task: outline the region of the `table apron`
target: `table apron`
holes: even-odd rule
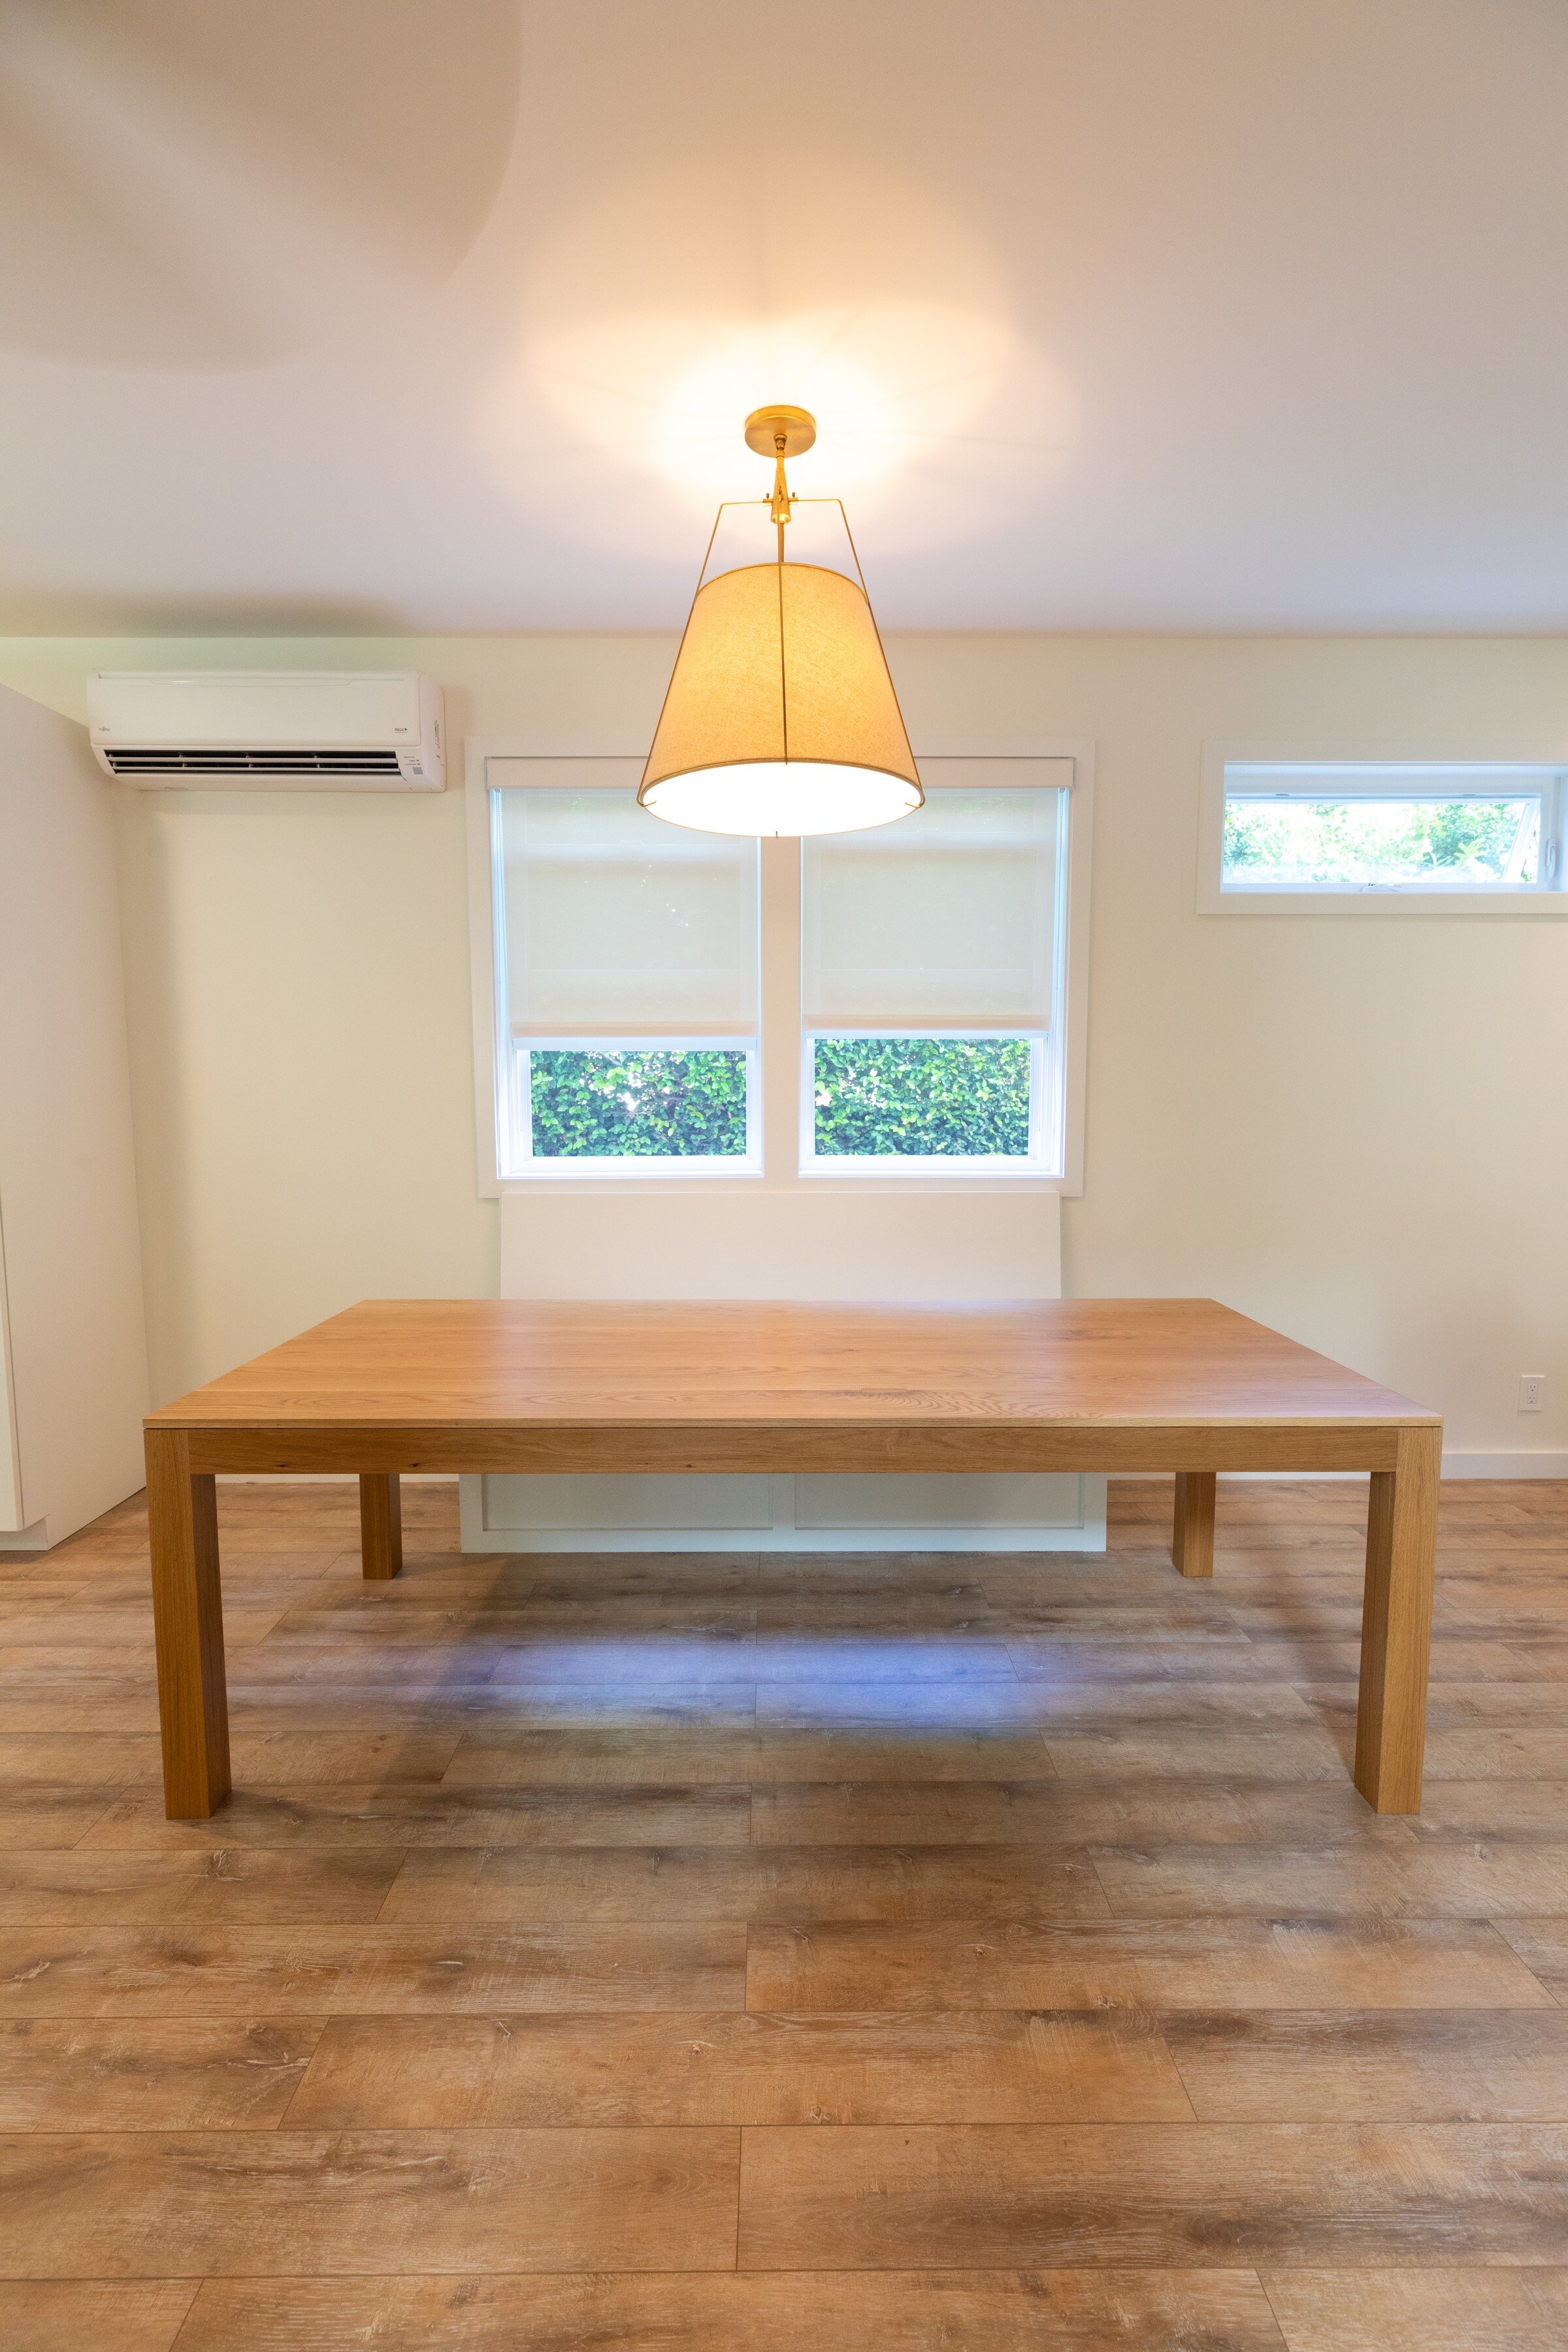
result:
[[[1223,1423],[1174,1425],[900,1423],[840,1421],[709,1425],[395,1426],[348,1424],[286,1431],[187,1425],[193,1473],[300,1475],[339,1473],[633,1474],[1185,1472],[1389,1472],[1396,1465],[1402,1423]]]

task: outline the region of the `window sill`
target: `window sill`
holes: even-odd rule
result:
[[[1000,1183],[1053,1187],[1062,1184],[1062,1173],[1039,1163],[952,1157],[942,1159],[901,1159],[892,1155],[857,1157],[844,1155],[802,1162],[799,1181],[814,1185],[837,1181],[852,1186],[882,1180],[897,1184],[956,1181],[985,1188]]]
[[[1376,916],[1433,916],[1459,919],[1479,916],[1541,919],[1568,917],[1568,892],[1554,890],[1406,892],[1395,890],[1325,891],[1306,893],[1262,889],[1243,891],[1205,889],[1199,892],[1199,914]]]
[[[531,1191],[543,1185],[568,1190],[588,1183],[604,1183],[613,1187],[664,1181],[679,1187],[694,1182],[756,1181],[763,1173],[760,1164],[752,1160],[678,1160],[623,1159],[560,1160],[499,1176],[498,1182],[502,1192]]]
[[[698,1175],[649,1170],[632,1176],[584,1172],[571,1178],[554,1176],[500,1177],[485,1198],[556,1196],[588,1193],[623,1196],[629,1191],[679,1194],[699,1186],[709,1192],[747,1192],[764,1198],[802,1192],[858,1194],[880,1189],[891,1193],[963,1192],[975,1196],[1008,1192],[1069,1195],[1073,1191],[1065,1176],[1035,1171],[992,1172],[950,1169],[938,1171],[896,1165],[864,1164],[853,1174],[843,1171],[802,1172],[791,1178],[765,1180],[760,1171]]]

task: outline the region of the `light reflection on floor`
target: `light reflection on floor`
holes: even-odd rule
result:
[[[353,1553],[336,1562],[321,1605],[279,1625],[251,1653],[257,1697],[325,1684],[403,1693],[406,1701],[469,1717],[481,1738],[553,1730],[813,1734],[914,1743],[1034,1734],[1121,1706],[1093,1695],[1136,1684],[1167,1688],[1245,1674],[1251,1642],[1216,1588],[1184,1586],[1162,1545],[1135,1545],[1118,1557],[1014,1555],[951,1559],[931,1554],[781,1557],[475,1556],[412,1552],[395,1585],[364,1588]],[[236,1658],[236,1685],[252,1680]]]
[[[891,1635],[608,1633],[464,1643],[462,1674],[471,1677],[482,1658],[491,1668],[473,1695],[479,1712],[493,1718],[503,1711],[523,1721],[633,1726],[639,1722],[732,1723],[751,1719],[776,1725],[902,1727],[923,1732],[968,1729],[1037,1719],[1039,1704],[1016,1671],[1005,1643],[937,1634]]]

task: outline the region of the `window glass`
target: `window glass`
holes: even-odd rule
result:
[[[743,1049],[597,1050],[533,1048],[527,1055],[532,1154],[539,1160],[612,1157],[741,1158],[747,1152],[749,1056]]]
[[[1221,883],[1226,892],[1524,891],[1551,881],[1556,860],[1554,775],[1528,771],[1400,767],[1317,770],[1236,764],[1226,768]]]
[[[912,1156],[1027,1159],[1030,1146],[1031,1041],[1014,1037],[819,1036],[815,1039],[812,1092],[814,1150],[818,1156]]]

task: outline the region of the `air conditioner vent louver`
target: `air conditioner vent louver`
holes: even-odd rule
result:
[[[138,748],[131,749],[108,748],[102,755],[116,774],[207,774],[226,776],[247,773],[275,776],[286,773],[328,776],[384,775],[396,778],[401,771],[395,751],[292,748],[282,750]]]

